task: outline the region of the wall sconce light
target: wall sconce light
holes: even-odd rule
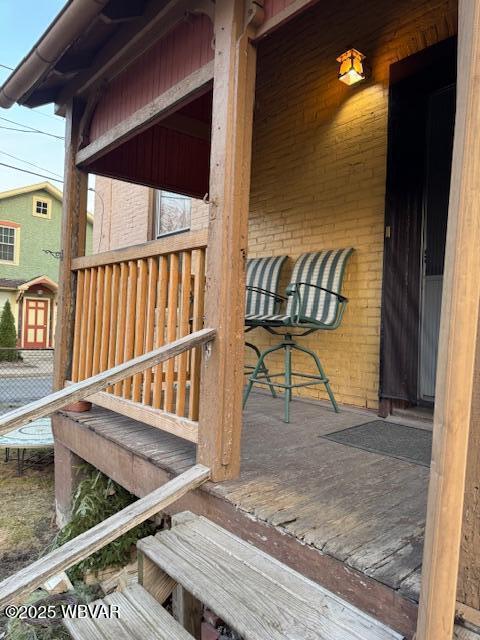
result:
[[[365,79],[365,73],[363,61],[364,61],[365,57],[362,53],[355,49],[350,49],[338,57],[337,60],[340,64],[338,79],[342,82],[349,86],[353,85]]]

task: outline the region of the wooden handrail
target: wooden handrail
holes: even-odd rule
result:
[[[76,258],[72,260],[72,269],[73,271],[94,267],[115,264],[127,261],[140,259],[188,250],[192,250],[207,247],[208,229],[200,229],[202,230],[181,233],[151,241],[141,244],[128,247]]]
[[[199,346],[214,339],[216,333],[215,329],[206,328],[192,333],[159,348],[136,357],[126,362],[55,392],[41,399],[9,412],[0,417],[0,435],[27,423],[50,414],[73,402],[87,398],[97,392],[107,388],[115,383],[176,356],[188,350]]]
[[[0,608],[10,603],[20,601],[50,578],[78,563],[136,526],[158,513],[190,491],[198,487],[210,477],[210,469],[201,465],[196,465],[185,472],[112,516],[11,576],[0,583]]]

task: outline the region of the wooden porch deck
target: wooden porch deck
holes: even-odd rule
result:
[[[296,400],[292,406],[292,422],[288,426],[282,422],[283,401],[258,393],[252,395],[244,417],[241,479],[214,485],[210,483],[196,492],[189,503],[181,502],[177,509],[188,508],[211,518],[356,604],[411,637],[416,616],[427,497],[428,468],[333,442],[322,437],[328,433],[377,419],[374,413],[344,409],[338,415],[322,404]],[[122,416],[95,407],[85,414],[65,414],[56,420],[55,435],[63,444],[91,462],[138,495],[142,495],[160,482],[163,474],[178,474],[195,463],[194,445]]]

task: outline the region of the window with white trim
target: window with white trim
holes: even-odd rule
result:
[[[162,236],[189,230],[191,223],[191,198],[186,196],[161,190],[155,191],[155,234],[157,238]]]
[[[51,219],[51,199],[39,196],[33,196],[33,207],[32,212],[34,216],[46,219]]]
[[[4,226],[0,226],[0,261],[10,262],[15,263],[16,252],[15,250],[17,229],[13,227]]]

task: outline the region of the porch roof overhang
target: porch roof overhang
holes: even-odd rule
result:
[[[145,47],[158,33],[158,29],[181,15],[185,16],[192,12],[203,12],[213,17],[215,0],[69,0],[32,48],[0,87],[0,107],[8,109],[15,103],[33,108],[50,103],[56,103],[59,115],[64,115],[66,102],[74,95],[82,94],[100,79],[107,66],[109,70],[109,80],[115,73],[118,66],[124,66],[138,54],[138,47]],[[319,0],[295,0],[286,4],[276,3],[272,0],[252,0],[253,12],[259,14],[254,39],[259,40],[302,11],[315,4]]]
[[[99,40],[109,36],[112,26],[107,24],[101,35],[92,27],[108,4],[113,4],[108,0],[69,0],[69,1],[0,88],[0,107],[9,108],[16,102],[20,104],[32,107],[52,101],[65,82],[78,72],[81,65],[85,63],[95,44],[99,46]]]
[[[18,286],[18,290],[22,292],[26,291],[33,286],[40,285],[50,289],[51,291],[56,292],[58,289],[58,284],[46,275],[41,275],[22,284]]]

